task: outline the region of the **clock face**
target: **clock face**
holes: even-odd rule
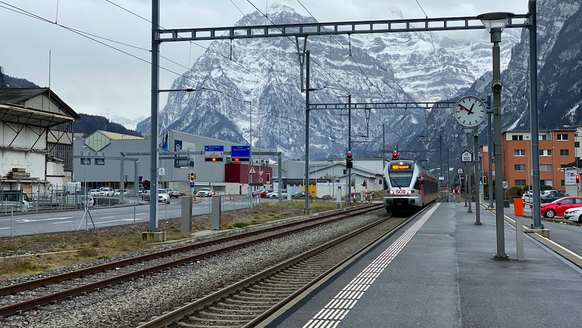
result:
[[[482,123],[485,117],[486,113],[486,108],[482,100],[476,97],[472,96],[466,96],[458,100],[455,106],[454,114],[456,119],[462,126],[467,127],[473,127],[477,126]]]

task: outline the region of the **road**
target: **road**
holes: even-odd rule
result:
[[[91,220],[84,220],[84,210],[68,210],[64,211],[53,211],[16,213],[12,215],[0,215],[0,237],[24,235],[81,230],[92,227]],[[134,206],[128,205],[108,207],[90,208],[89,212],[96,228],[142,222],[149,222],[149,203]],[[171,205],[159,204],[158,211],[158,220],[181,217],[181,198],[171,199]],[[222,211],[250,207],[249,199],[244,196],[236,196],[234,200],[228,200],[228,198],[222,198]],[[198,199],[201,200],[192,204],[193,215],[211,213],[211,197]],[[129,198],[128,203],[136,203],[134,198]],[[262,202],[275,200],[261,199]]]

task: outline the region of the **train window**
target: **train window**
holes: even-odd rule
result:
[[[409,187],[412,179],[412,172],[390,172],[390,182],[393,187]]]

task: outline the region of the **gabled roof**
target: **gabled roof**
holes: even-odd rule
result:
[[[111,143],[111,140],[141,140],[145,138],[141,137],[111,132],[98,130],[92,134],[85,139],[85,144],[95,151],[100,151]]]
[[[137,136],[122,134],[113,132],[98,130],[95,132],[98,132],[102,134],[108,138],[114,140],[118,140],[137,139],[145,139],[142,137]]]
[[[0,91],[0,117],[2,121],[21,124],[45,127],[55,126],[55,125],[80,119],[79,115],[53,92],[48,88],[2,88]],[[39,96],[45,96],[50,99],[50,103],[54,104],[59,112],[49,111],[42,108],[27,107],[27,101]]]

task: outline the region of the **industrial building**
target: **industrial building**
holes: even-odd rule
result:
[[[49,88],[6,88],[0,90],[0,147],[2,154],[0,161],[0,190],[20,190],[29,194],[36,193],[42,193],[61,188],[73,180],[73,122],[81,117]]]

